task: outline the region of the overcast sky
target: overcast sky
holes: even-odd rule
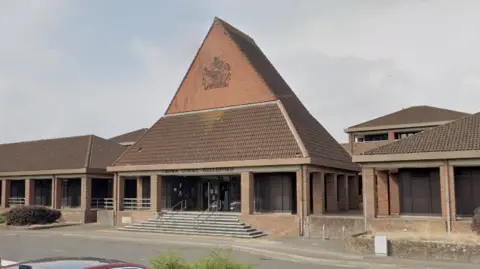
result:
[[[165,111],[215,16],[219,16],[253,37],[310,111],[338,141],[347,141],[343,128],[413,105],[431,105],[473,113],[480,110],[480,38],[478,30],[480,23],[480,1],[423,0],[379,1],[263,0],[208,0],[162,1],[84,0],[80,1],[4,0],[0,2],[0,143],[75,135],[94,134],[107,138],[139,128],[150,127]]]

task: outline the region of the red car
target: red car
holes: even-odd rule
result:
[[[122,261],[105,259],[97,258],[87,258],[65,257],[58,257],[56,258],[49,258],[20,262],[19,263],[6,266],[0,266],[0,268],[5,269],[147,269],[149,268],[142,265],[124,262]]]

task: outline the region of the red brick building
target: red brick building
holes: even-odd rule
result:
[[[106,171],[106,167],[112,163],[125,151],[124,147],[115,142],[92,135],[80,136],[5,144],[0,144],[0,212],[17,205],[42,205],[61,210],[64,219],[68,221],[83,222],[91,222],[97,220],[97,209],[112,208],[113,184],[113,173]]]
[[[371,229],[379,231],[386,230],[401,230],[437,232],[441,233],[447,231],[464,231],[469,228],[470,219],[474,209],[480,205],[480,201],[477,197],[480,189],[480,114],[472,114],[450,122],[424,131],[381,147],[353,156],[353,160],[361,165],[364,185],[365,209],[365,217]]]
[[[350,141],[341,145],[352,155],[357,155],[369,150],[391,143],[395,141],[434,127],[462,118],[471,114],[430,106],[412,106],[356,125],[346,128],[345,131],[348,135]]]
[[[165,114],[107,170],[115,173],[114,201],[118,224],[126,218],[136,222],[164,209],[171,209],[182,205],[184,210],[202,212],[215,203],[221,211],[230,211],[230,203],[242,203],[238,213],[241,219],[269,233],[280,234],[304,234],[308,223],[312,221],[310,216],[358,208],[358,195],[353,190],[357,190],[359,166],[352,163],[349,155],[308,111],[263,53],[253,39],[217,17],[213,23]],[[149,190],[130,193],[128,198],[142,199],[147,196],[150,202],[148,211],[129,210],[125,207],[126,189],[148,185]]]

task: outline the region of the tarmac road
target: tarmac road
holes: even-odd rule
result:
[[[207,255],[217,247],[233,249],[232,256],[235,260],[253,264],[254,268],[265,269],[301,269],[320,268],[325,269],[356,268],[368,269],[373,268],[384,269],[405,268],[416,269],[462,269],[479,268],[475,265],[432,261],[419,261],[395,259],[390,257],[378,259],[370,256],[360,256],[340,251],[334,242],[325,242],[323,246],[319,246],[320,241],[296,240],[286,240],[280,242],[276,240],[249,240],[225,238],[186,236],[122,232],[93,225],[87,225],[35,231],[11,229],[0,229],[0,259],[17,261],[56,256],[86,256],[117,259],[148,265],[150,259],[161,253],[172,251],[177,251],[187,260],[193,260],[201,256]]]
[[[159,253],[165,253],[169,251],[177,251],[181,253],[186,260],[191,260],[210,253],[212,248],[194,246],[161,244],[126,242],[120,242],[113,240],[97,239],[56,235],[50,233],[14,231],[16,232],[0,232],[0,258],[7,260],[19,261],[54,256],[86,256],[119,259],[142,264],[149,265],[149,260],[154,257]],[[239,251],[232,251],[232,257],[237,260],[255,265],[254,268],[269,269],[292,269],[290,268],[302,269],[319,268],[318,265],[285,261],[272,259],[261,255],[256,255]],[[321,267],[327,269],[334,269],[339,267]]]

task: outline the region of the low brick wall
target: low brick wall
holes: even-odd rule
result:
[[[370,230],[374,232],[384,232],[403,231],[423,233],[436,234],[446,233],[446,221],[440,218],[427,218],[423,219],[417,218],[400,218],[402,217],[394,218],[395,217],[385,218],[380,217],[375,219],[369,220]]]
[[[62,209],[60,210],[62,214],[61,220],[65,222],[88,223],[96,222],[96,211],[89,210],[75,209]]]
[[[430,259],[448,261],[452,261],[476,263],[480,263],[480,245],[470,244],[459,244],[428,241],[393,240],[388,240],[389,255],[394,257],[416,259]],[[371,255],[374,254],[374,240],[370,233],[361,233],[352,236],[347,240],[346,245],[347,250],[355,253]]]
[[[117,211],[116,214],[116,226],[122,227],[130,224],[148,220],[148,219],[153,217],[156,213],[152,211],[142,211],[138,210],[140,211]]]
[[[249,224],[253,227],[261,230],[270,235],[283,236],[299,236],[300,233],[298,216],[289,214],[255,214],[251,215],[240,215],[239,217],[240,221],[245,222]]]
[[[323,237],[331,239],[344,239],[350,237],[351,235],[360,233],[365,231],[365,224],[364,220],[362,216],[345,216],[311,215],[308,222],[309,236],[312,237]]]

